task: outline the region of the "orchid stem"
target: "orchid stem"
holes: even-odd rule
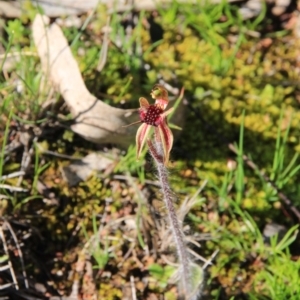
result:
[[[168,217],[173,236],[175,243],[180,266],[179,279],[180,277],[180,287],[181,299],[190,299],[187,295],[191,295],[193,287],[191,281],[192,273],[190,268],[191,264],[181,224],[179,220],[173,203],[174,197],[169,183],[168,172],[167,168],[164,163],[163,156],[164,155],[163,146],[161,142],[157,140],[154,141],[148,140],[148,145],[150,153],[153,158],[158,172],[158,176],[160,183],[162,191],[164,203],[167,209]]]

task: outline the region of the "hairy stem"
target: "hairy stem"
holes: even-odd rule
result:
[[[188,300],[188,296],[192,293],[191,275],[190,265],[190,261],[183,233],[182,226],[179,221],[176,212],[175,208],[173,204],[174,197],[172,191],[170,187],[168,176],[168,171],[163,161],[163,146],[161,142],[156,140],[154,143],[152,141],[148,141],[149,151],[153,158],[158,171],[158,175],[163,195],[164,202],[167,209],[169,221],[176,247],[178,257],[180,265],[180,271],[179,273],[180,277],[181,293],[184,298]]]

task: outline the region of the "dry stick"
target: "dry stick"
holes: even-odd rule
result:
[[[11,191],[12,192],[28,192],[29,190],[24,188],[13,186],[7,185],[9,184],[0,184],[0,189],[7,189]]]
[[[187,249],[181,224],[179,222],[173,202],[174,198],[170,186],[168,176],[168,171],[166,167],[163,162],[163,147],[161,142],[157,141],[153,143],[148,139],[148,145],[150,153],[154,160],[157,168],[159,181],[160,181],[163,197],[164,203],[167,209],[170,224],[175,242],[176,247],[181,269],[180,275],[182,279],[182,283],[183,289],[182,293],[184,297],[192,293],[191,278],[190,263],[188,251]]]
[[[106,25],[104,34],[102,48],[100,54],[99,61],[97,67],[97,71],[100,72],[102,71],[106,63],[107,59],[108,50],[109,42],[109,26],[111,18],[112,17],[108,16]]]
[[[19,290],[18,282],[12,265],[10,258],[7,244],[5,236],[3,231],[3,227],[1,225],[0,228],[0,238],[2,241],[4,251],[8,259],[8,264],[12,278],[14,284],[14,288],[17,290]],[[8,285],[5,285],[5,287],[8,287]],[[3,285],[2,288],[4,288]]]
[[[7,175],[0,176],[0,181],[2,181],[13,178],[25,175],[25,172],[23,171],[18,171],[11,173]]]
[[[137,300],[136,293],[136,289],[134,281],[134,278],[131,274],[130,278],[131,288],[132,296],[132,300]]]
[[[279,197],[284,203],[284,204],[288,206],[289,208],[294,214],[298,219],[300,222],[300,213],[298,209],[294,206],[292,202],[276,185],[268,176],[261,172],[256,164],[245,155],[243,155],[243,159],[250,168],[258,172],[262,177],[267,182],[274,188],[277,193]],[[231,150],[236,154],[238,154],[238,152],[234,145],[233,144],[229,144],[228,146],[230,150]]]
[[[17,237],[11,226],[9,222],[5,221],[4,222],[5,226],[7,227],[10,232],[11,235],[15,243],[16,247],[18,251],[18,255],[20,259],[20,261],[22,268],[22,272],[25,286],[28,290],[29,286],[29,283],[27,277],[27,275],[24,262],[23,255],[20,244],[18,241]]]

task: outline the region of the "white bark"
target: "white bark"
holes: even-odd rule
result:
[[[137,128],[135,126],[124,128],[122,126],[132,122],[138,120],[138,115],[131,110],[125,110],[112,107],[99,100],[88,91],[85,85],[77,63],[74,58],[68,45],[67,41],[58,25],[56,23],[49,25],[49,18],[38,14],[35,19],[32,26],[33,37],[41,62],[43,70],[46,76],[61,94],[68,106],[76,122],[72,127],[74,131],[86,139],[98,143],[112,143],[126,145],[134,140],[134,136]]]

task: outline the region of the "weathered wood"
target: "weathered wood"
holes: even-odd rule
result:
[[[106,5],[111,13],[116,12],[123,12],[132,9],[138,11],[145,10],[150,11],[154,10],[159,6],[166,6],[174,0],[131,0],[127,1],[123,0],[53,0],[32,0],[32,4],[35,6],[40,6],[45,14],[50,17],[57,17],[62,16],[79,15],[96,8],[100,4]],[[12,17],[19,18],[22,12],[24,13],[23,6],[24,2],[29,0],[19,0],[15,1],[0,1],[0,16]],[[185,3],[192,3],[196,5],[201,5],[201,3],[207,3],[207,0],[177,0],[178,2]],[[227,0],[229,3],[240,2],[244,0]],[[222,0],[210,0],[211,3],[220,3]],[[250,0],[247,2],[261,2],[261,0]]]
[[[94,0],[46,0],[31,0],[33,6],[39,6],[46,16],[52,17],[71,16],[80,15],[94,9],[101,4],[107,6],[109,13],[122,12],[131,10],[140,11],[144,10],[149,11],[153,11],[159,6],[167,7],[173,0]],[[242,5],[239,5],[239,11],[242,18],[247,19],[258,16],[263,9],[266,1],[260,0],[227,0],[228,3],[242,2]],[[19,18],[22,13],[26,14],[23,4],[29,0],[24,0],[6,1],[0,0],[0,17]],[[275,3],[270,12],[277,16],[283,14],[289,6],[292,0],[269,0],[268,3]],[[183,4],[190,3],[197,5],[206,4],[208,0],[175,0]],[[209,0],[213,4],[219,3],[223,0]]]
[[[138,120],[138,115],[131,110],[125,110],[112,107],[99,100],[88,91],[85,85],[77,63],[72,54],[66,39],[58,25],[54,23],[49,25],[49,18],[38,14],[33,22],[32,29],[34,41],[42,64],[43,71],[47,77],[62,95],[77,123],[72,126],[72,130],[87,139],[96,143],[112,143],[126,145],[133,141],[136,131],[136,126],[123,128],[122,126],[132,122]]]

